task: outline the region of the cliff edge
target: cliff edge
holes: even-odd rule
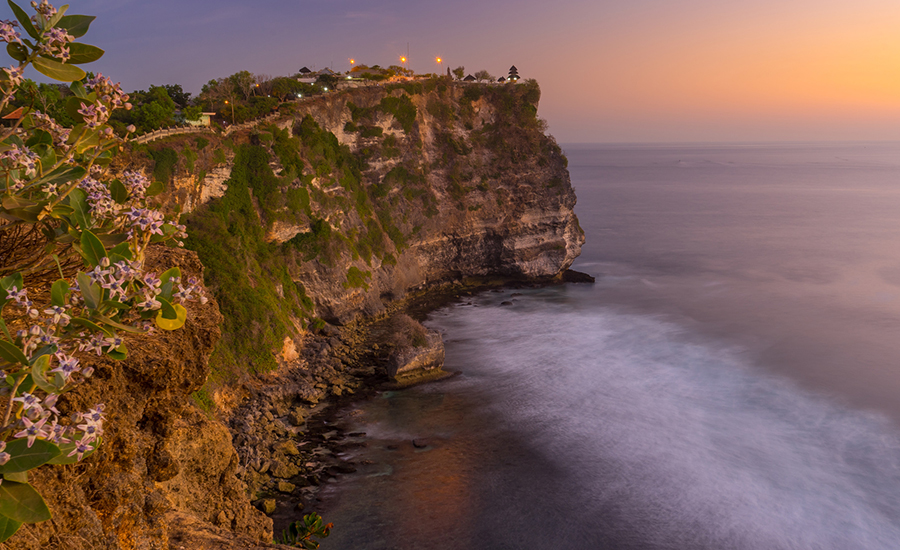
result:
[[[164,263],[181,266],[187,274],[202,272],[213,301],[193,311],[184,329],[132,344],[129,360],[97,364],[94,379],[69,396],[73,410],[102,401],[107,404],[109,431],[100,450],[80,465],[38,469],[33,482],[47,498],[55,519],[22,529],[5,548],[127,549],[271,547],[273,521],[259,510],[274,493],[296,494],[324,471],[292,442],[310,437],[316,446],[331,437],[308,428],[309,408],[329,396],[353,392],[365,377],[395,375],[417,362],[432,370],[443,355],[439,337],[411,326],[410,341],[420,338],[431,352],[396,349],[384,373],[358,351],[373,342],[342,332],[339,327],[380,313],[411,291],[475,277],[546,281],[558,280],[578,255],[585,239],[573,210],[575,201],[563,153],[536,114],[541,91],[533,80],[507,85],[457,83],[440,78],[345,90],[281,106],[279,116],[266,124],[225,137],[216,134],[179,136],[135,147],[120,168],[142,170],[167,187],[160,203],[188,223],[190,252],[160,250]]]

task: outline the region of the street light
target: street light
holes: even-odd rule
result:
[[[442,72],[442,61],[443,61],[441,57],[436,57],[436,62],[438,66],[438,76],[441,76]]]
[[[233,103],[231,103],[232,119],[232,125],[234,125],[234,107]],[[225,100],[225,104],[228,105],[229,105],[229,101],[227,100]]]

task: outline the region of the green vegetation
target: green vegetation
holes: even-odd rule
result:
[[[344,284],[344,288],[363,288],[368,291],[369,286],[365,279],[371,278],[371,271],[362,271],[352,265],[348,270],[346,276],[347,280]]]
[[[391,114],[408,135],[411,131],[416,118],[417,111],[415,106],[407,95],[403,95],[399,97],[389,96],[382,98],[379,106],[383,112]]]
[[[277,156],[285,172],[281,174],[290,177],[298,177],[302,175],[304,164],[299,153],[300,139],[291,136],[289,129],[280,129],[274,126],[269,129],[274,138],[272,149]]]
[[[250,372],[267,371],[277,366],[272,351],[279,348],[290,326],[292,317],[303,318],[310,314],[311,305],[303,287],[293,282],[279,246],[265,242],[264,228],[259,223],[251,197],[251,186],[263,205],[278,181],[268,165],[268,153],[260,146],[244,145],[239,147],[225,195],[187,218],[188,232],[187,247],[197,252],[206,269],[206,284],[213,292],[224,317],[223,335],[211,360],[214,380],[239,378],[247,364]]]
[[[369,138],[378,137],[382,136],[383,132],[383,128],[376,126],[363,126],[360,131],[360,136],[364,138]]]
[[[165,147],[160,149],[148,151],[149,154],[155,162],[153,170],[153,176],[154,180],[166,185],[172,181],[175,166],[178,160],[178,154],[173,148]]]
[[[185,167],[188,173],[193,175],[196,161],[198,157],[198,153],[188,146],[185,146],[182,151],[182,154],[185,160]]]

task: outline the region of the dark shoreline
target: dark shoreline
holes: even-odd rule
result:
[[[537,288],[575,282],[593,282],[593,278],[583,273],[567,271],[562,277],[545,280],[531,280],[500,278],[469,279],[422,290],[389,305],[381,314],[340,327],[329,326],[304,340],[304,353],[309,361],[322,360],[320,350],[328,346],[327,361],[344,361],[348,367],[340,374],[338,383],[329,385],[325,390],[327,397],[311,406],[301,431],[280,441],[265,441],[275,447],[291,440],[300,451],[304,463],[312,464],[307,471],[291,477],[290,482],[295,488],[287,493],[272,490],[264,491],[260,498],[254,499],[254,504],[271,517],[276,538],[292,523],[306,514],[317,511],[318,496],[322,484],[341,475],[355,472],[357,463],[340,457],[345,452],[368,445],[363,441],[354,441],[359,435],[342,426],[340,419],[352,405],[372,399],[381,392],[401,389],[448,378],[458,374],[438,369],[399,383],[390,379],[385,372],[386,358],[376,328],[393,316],[405,313],[420,323],[433,311],[481,293],[506,289]],[[275,499],[274,511],[266,510],[266,502]],[[237,426],[232,425],[236,446],[238,442]],[[265,401],[267,397],[257,396],[256,400]],[[335,395],[334,388],[344,388]]]

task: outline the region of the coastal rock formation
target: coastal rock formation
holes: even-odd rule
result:
[[[58,407],[64,412],[84,410],[104,402],[107,416],[101,451],[81,463],[62,467],[44,467],[32,472],[32,483],[43,495],[54,516],[50,522],[24,526],[4,547],[25,550],[56,548],[70,550],[97,550],[135,548],[168,549],[170,514],[186,513],[204,521],[261,539],[270,536],[271,521],[249,505],[244,484],[234,475],[239,462],[227,429],[191,405],[189,394],[201,387],[209,371],[208,358],[219,336],[221,316],[213,300],[204,305],[193,304],[187,324],[179,331],[160,331],[152,338],[128,339],[129,358],[125,361],[86,357],[95,369],[92,379],[77,390],[66,395]],[[179,266],[186,276],[201,276],[202,268],[194,253],[172,249],[157,249],[149,265]]]
[[[532,81],[507,86],[453,83],[443,78],[342,91],[287,105],[271,123],[226,136],[173,136],[141,147],[120,167],[152,174],[167,189],[159,200],[172,213],[183,213],[191,235],[186,244],[198,254],[165,250],[160,265],[180,265],[187,274],[205,272],[212,302],[192,309],[186,328],[129,344],[128,361],[97,360],[95,378],[68,396],[65,406],[77,411],[104,401],[110,414],[102,449],[81,464],[37,470],[32,481],[47,498],[55,519],[40,525],[26,526],[0,549],[263,548],[273,539],[271,512],[278,518],[300,517],[297,504],[309,499],[320,481],[338,472],[324,460],[335,434],[325,426],[311,427],[307,421],[327,398],[350,395],[375,378],[411,379],[440,369],[444,356],[440,335],[393,311],[377,339],[354,336],[353,324],[379,314],[412,292],[473,278],[536,281],[561,280],[585,241],[574,212],[575,199],[563,154],[536,115],[540,91]]]

